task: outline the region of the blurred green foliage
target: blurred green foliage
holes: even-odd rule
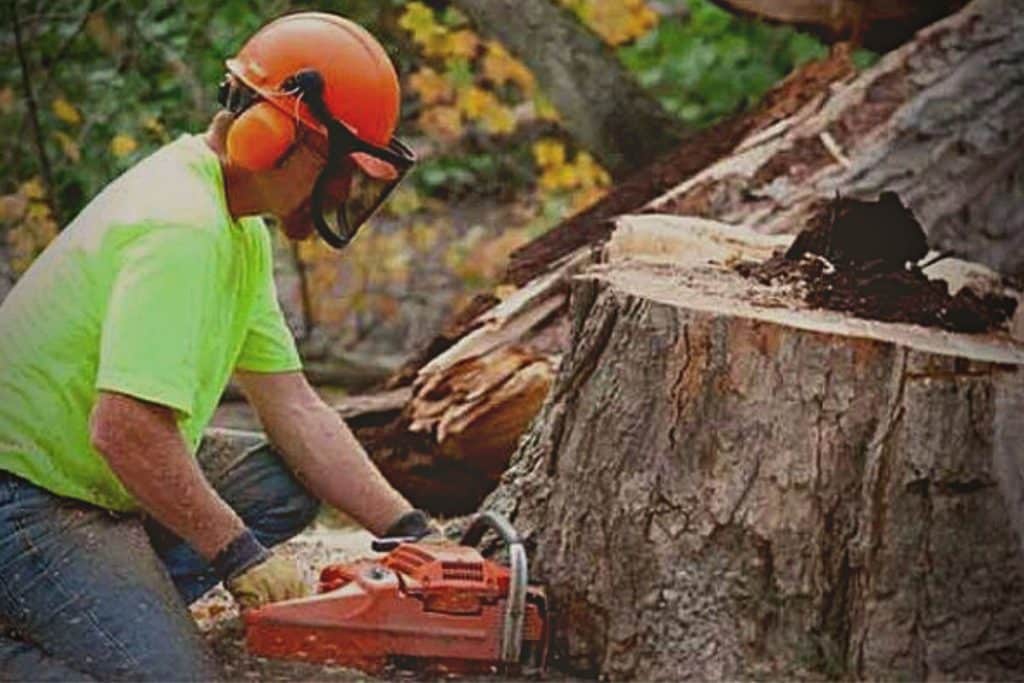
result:
[[[813,37],[784,27],[776,27],[736,17],[706,0],[686,0],[687,10],[661,21],[656,28],[618,52],[622,60],[645,87],[656,95],[667,109],[691,125],[702,127],[739,108],[750,106],[769,88],[798,65],[826,54],[826,48]]]

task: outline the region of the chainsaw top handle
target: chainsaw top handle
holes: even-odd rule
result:
[[[526,609],[526,595],[528,580],[528,571],[526,553],[519,535],[509,521],[501,514],[491,511],[485,511],[476,516],[461,538],[461,545],[476,546],[488,529],[493,530],[506,544],[509,552],[510,568],[509,594],[503,625],[501,648],[501,661],[507,665],[517,664],[520,658],[523,634],[523,625]]]
[[[508,547],[522,543],[517,532],[508,520],[500,514],[492,511],[486,511],[477,515],[463,534],[459,544],[470,546],[476,546],[488,529],[492,530],[501,537]]]

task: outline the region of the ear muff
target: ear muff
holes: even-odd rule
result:
[[[270,103],[258,102],[247,109],[234,121],[229,129],[226,142],[228,159],[233,164],[251,171],[263,171],[274,167],[294,142],[296,137],[295,123],[291,117]]]

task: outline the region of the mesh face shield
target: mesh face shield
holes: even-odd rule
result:
[[[315,183],[311,199],[312,213],[315,229],[330,246],[340,249],[347,245],[370,216],[378,209],[415,163],[415,155],[406,145],[394,137],[386,147],[379,147],[361,139],[343,124],[332,117],[322,99],[323,81],[319,73],[311,70],[304,70],[291,77],[284,87],[298,91],[311,112],[328,131],[328,153],[325,167]]]
[[[340,135],[329,129],[329,150],[327,164],[315,183],[311,199],[311,206],[314,225],[321,237],[333,247],[341,249],[354,237],[358,230],[385,201],[414,163],[414,154],[400,141],[393,138],[386,149],[352,151],[351,143],[343,138],[341,142],[335,139]],[[336,124],[350,136],[355,137],[342,124]]]

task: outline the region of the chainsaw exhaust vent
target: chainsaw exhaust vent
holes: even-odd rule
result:
[[[469,562],[442,562],[443,579],[446,581],[461,581],[479,583],[484,583],[484,574],[483,563]]]

